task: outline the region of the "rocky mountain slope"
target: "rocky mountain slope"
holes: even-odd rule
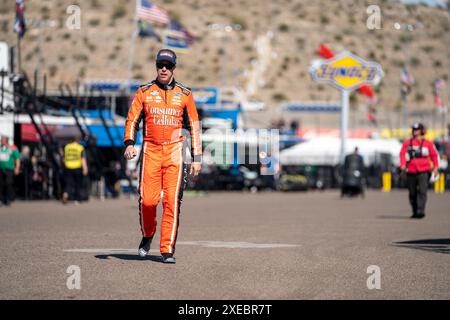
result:
[[[381,63],[386,75],[376,90],[379,96],[379,110],[398,110],[401,106],[399,90],[399,75],[402,65],[407,62],[416,81],[408,102],[412,110],[429,110],[433,108],[431,83],[437,76],[446,79],[448,90],[450,71],[450,10],[421,5],[405,5],[397,1],[307,0],[154,0],[153,2],[169,11],[171,17],[186,26],[197,38],[189,53],[180,55],[176,78],[190,86],[246,86],[251,63],[260,59],[255,46],[255,40],[269,31],[273,33],[270,55],[271,63],[261,78],[260,85],[253,98],[263,101],[269,106],[269,117],[276,115],[275,109],[281,100],[320,100],[335,101],[339,99],[339,93],[333,88],[313,82],[308,73],[308,68],[320,43],[325,43],[335,52],[348,50],[368,60],[373,60]],[[36,67],[49,76],[49,88],[56,88],[61,81],[74,85],[76,80],[126,79],[129,48],[133,27],[134,1],[116,0],[43,0],[26,2],[26,18],[34,20],[56,20],[60,26],[52,28],[38,28],[31,26],[22,41],[22,66],[30,75]],[[154,55],[162,45],[154,39],[140,38],[136,42],[133,77],[143,82],[154,78]],[[14,1],[2,1],[0,5],[0,38],[12,45],[16,45],[16,34],[11,31],[14,18]],[[382,28],[378,30],[369,30],[366,25],[368,17],[366,10],[370,4],[378,4],[381,10]],[[66,28],[67,8],[75,3],[81,10],[81,27],[78,31]],[[215,23],[222,24],[239,24],[243,28],[227,33],[214,30],[208,26]],[[352,108],[363,108],[366,99],[356,94],[352,96]],[[394,28],[394,23],[413,24],[416,28],[412,31]],[[160,33],[164,29],[159,25],[156,29]]]

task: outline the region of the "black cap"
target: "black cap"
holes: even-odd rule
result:
[[[176,55],[174,51],[167,49],[163,49],[159,51],[156,58],[156,62],[164,61],[168,61],[174,64],[176,64]]]
[[[425,128],[423,124],[418,122],[417,122],[413,124],[412,129],[413,130],[424,130]]]

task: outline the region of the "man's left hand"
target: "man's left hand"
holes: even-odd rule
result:
[[[14,175],[18,176],[20,172],[20,169],[19,168],[15,168],[14,171]]]
[[[195,176],[196,176],[200,173],[201,167],[201,163],[195,163],[195,162],[191,164],[190,173],[191,174]]]

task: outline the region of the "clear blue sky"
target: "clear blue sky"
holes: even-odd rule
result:
[[[413,4],[420,3],[425,3],[432,6],[440,6],[445,7],[448,1],[449,0],[400,0],[401,2],[406,3],[415,3]]]

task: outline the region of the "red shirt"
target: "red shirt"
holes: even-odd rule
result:
[[[431,163],[433,164],[433,168],[438,168],[439,164],[439,160],[437,151],[434,144],[428,140],[423,139],[419,140],[415,138],[404,140],[400,153],[400,165],[402,166],[406,165],[408,173],[414,173],[431,171],[432,169]],[[419,154],[415,157],[411,157],[411,153]]]

